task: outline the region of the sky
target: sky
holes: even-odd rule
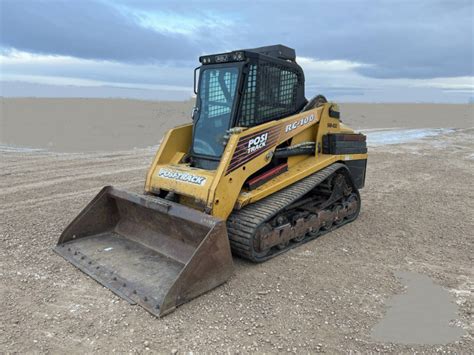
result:
[[[298,62],[305,70],[307,98],[320,93],[333,100],[352,102],[474,102],[474,0],[390,0],[264,1],[240,1],[82,0],[0,0],[0,96],[123,97],[152,100],[185,100],[192,96],[193,72],[201,55],[281,43],[295,49]]]

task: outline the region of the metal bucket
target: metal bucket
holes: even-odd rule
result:
[[[162,316],[172,311],[178,306],[216,287],[229,279],[233,270],[233,263],[225,223],[221,220],[184,206],[157,197],[140,195],[123,191],[107,186],[94,198],[63,232],[54,250],[81,270],[132,304],[138,304],[156,316]]]

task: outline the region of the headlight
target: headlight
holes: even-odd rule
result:
[[[244,53],[242,52],[235,52],[237,53],[233,53],[233,60],[238,61],[242,61],[244,58]]]

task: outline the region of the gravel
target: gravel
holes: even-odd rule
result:
[[[474,195],[472,188],[473,169],[474,129],[463,129],[432,138],[400,145],[380,146],[371,149],[366,184],[362,192],[362,209],[359,220],[258,266],[234,257],[235,274],[227,283],[181,307],[165,318],[157,319],[138,306],[131,306],[52,252],[61,231],[102,186],[111,184],[137,192],[141,192],[146,170],[155,152],[149,148],[109,153],[67,154],[43,152],[2,152],[0,156],[0,310],[0,352],[134,352],[156,351],[173,354],[187,352],[348,352],[446,352],[469,353],[474,350],[472,318]],[[403,292],[403,286],[394,274],[398,270],[414,271],[427,275],[454,294],[458,308],[457,318],[451,323],[465,330],[465,335],[455,342],[437,345],[379,343],[370,337],[371,330],[386,313],[386,302],[394,295]]]

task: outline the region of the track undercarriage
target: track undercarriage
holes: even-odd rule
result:
[[[350,176],[344,164],[336,163],[264,199],[233,213],[227,221],[228,234],[233,252],[238,255],[256,262],[261,262],[335,229],[356,219],[360,210],[360,198],[358,190],[353,186]]]

